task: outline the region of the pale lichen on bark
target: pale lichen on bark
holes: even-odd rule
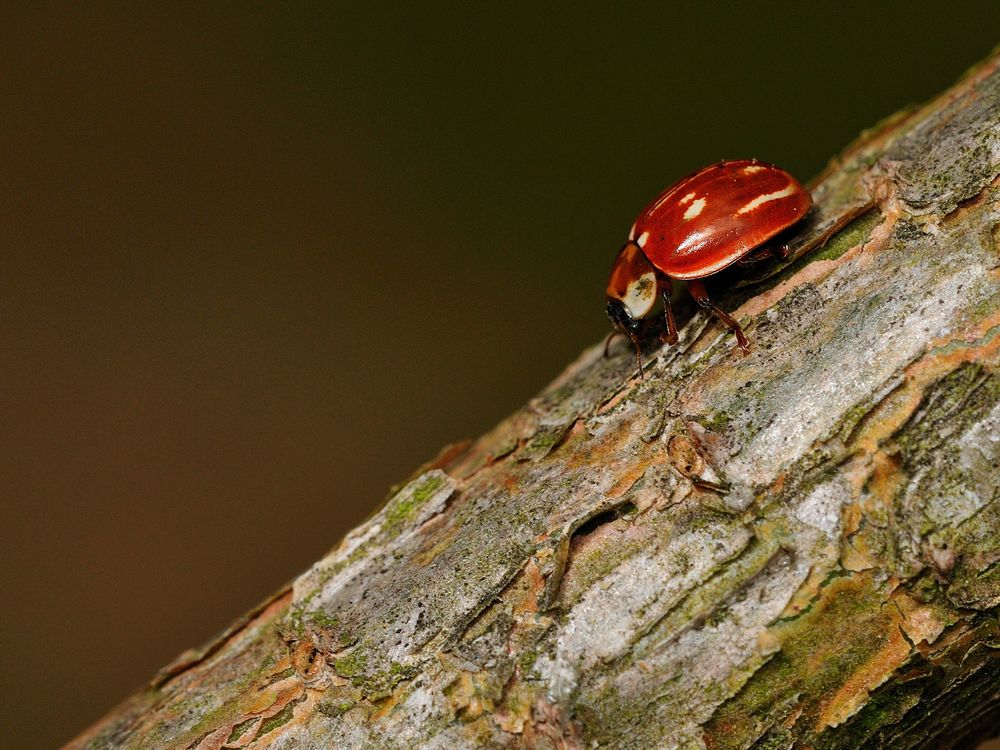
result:
[[[752,272],[725,301],[752,337],[753,351],[741,358],[725,328],[698,313],[683,326],[679,345],[647,350],[647,380],[635,378],[627,350],[605,359],[592,347],[536,399],[481,439],[443,452],[311,570],[210,646],[185,656],[71,747],[284,748],[530,747],[769,748],[949,747],[1000,717],[1000,373],[1000,57],[993,57],[935,101],[868,132],[811,185],[817,208],[793,243],[791,259]]]

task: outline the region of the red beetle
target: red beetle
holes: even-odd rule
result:
[[[651,315],[658,298],[662,296],[667,330],[661,339],[669,344],[677,342],[677,331],[670,304],[671,279],[684,280],[697,304],[712,311],[735,333],[740,348],[746,353],[750,346],[739,324],[708,298],[703,280],[758,250],[765,242],[803,218],[811,207],[811,196],[790,174],[775,166],[754,160],[724,161],[699,170],[662,192],[638,217],[614,263],[606,290],[608,315],[616,331],[631,339],[636,348],[640,371],[639,340],[644,320]]]

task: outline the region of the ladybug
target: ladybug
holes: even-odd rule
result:
[[[660,339],[668,344],[677,342],[677,331],[670,303],[671,279],[683,280],[698,305],[712,311],[735,335],[742,352],[749,353],[749,343],[738,323],[708,298],[703,280],[738,261],[766,256],[768,249],[762,247],[768,240],[801,220],[813,205],[808,191],[784,169],[755,160],[723,161],[697,171],[660,193],[639,215],[614,262],[606,290],[607,312],[615,331],[628,337],[635,346],[640,375],[642,371],[639,343],[645,320],[651,316],[658,297],[663,299],[667,330]]]

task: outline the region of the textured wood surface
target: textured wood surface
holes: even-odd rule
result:
[[[76,748],[463,748],[467,747],[776,748],[948,748],[1000,724],[1000,205],[1000,57],[993,57],[932,103],[889,119],[861,137],[810,186],[817,207],[792,244],[792,258],[723,278],[715,293],[747,330],[753,351],[741,357],[730,334],[714,320],[688,310],[678,346],[646,350],[647,379],[636,378],[631,352],[619,344],[607,360],[596,345],[526,407],[475,442],[447,448],[312,569],[204,648],[187,654],[70,746]]]

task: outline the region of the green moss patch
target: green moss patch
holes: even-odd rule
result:
[[[244,735],[255,725],[258,720],[258,717],[252,717],[234,726],[226,742],[228,744],[234,743]]]
[[[867,576],[834,579],[824,592],[822,601],[794,621],[777,624],[771,631],[781,641],[781,650],[748,680],[739,693],[722,705],[705,727],[709,746],[721,750],[734,750],[747,747],[782,719],[777,708],[795,701],[798,695],[805,696],[799,721],[805,726],[814,725],[822,707],[817,700],[833,695],[867,662],[885,645],[894,622],[882,607],[884,596]]]
[[[409,486],[393,498],[387,505],[385,511],[385,530],[390,533],[400,528],[420,508],[446,484],[446,476],[440,473],[431,474],[420,480],[409,490]]]
[[[255,739],[261,737],[290,722],[294,713],[294,707],[297,701],[292,701],[287,704],[278,712],[262,722]]]

